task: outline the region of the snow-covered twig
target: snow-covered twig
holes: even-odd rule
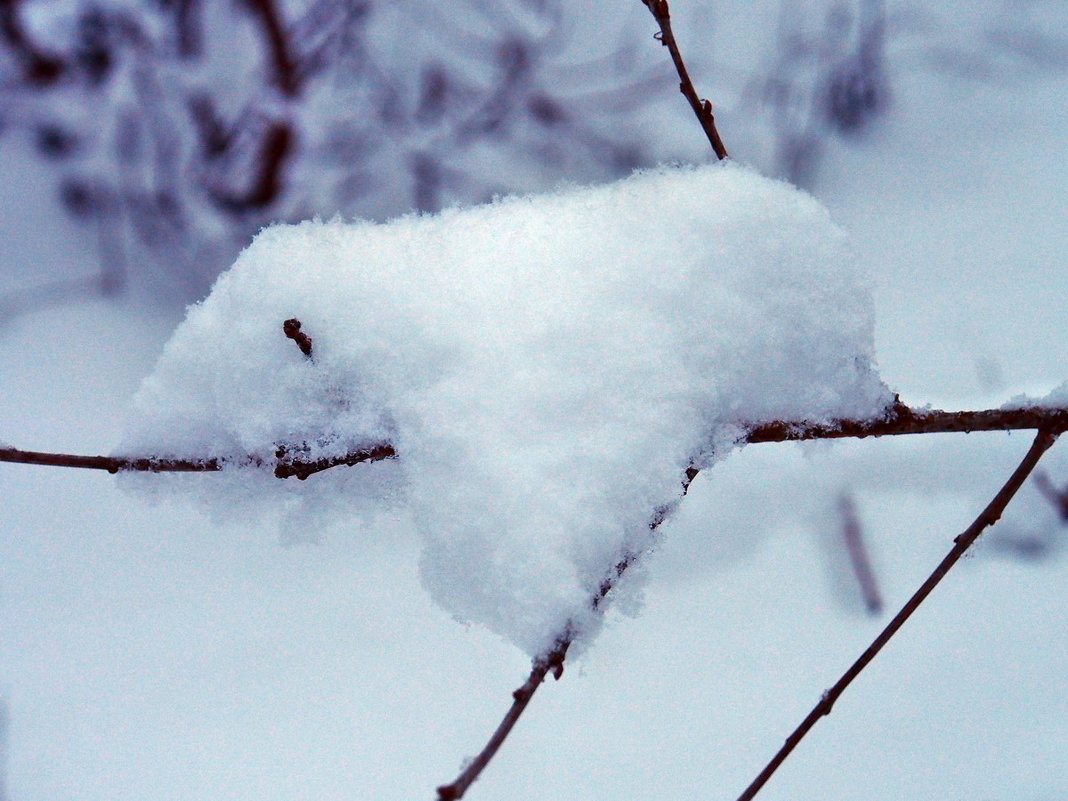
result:
[[[886,627],[833,687],[823,693],[819,702],[789,737],[776,755],[739,797],[738,801],[750,801],[820,718],[830,714],[834,704],[849,685],[865,668],[908,619],[985,529],[997,522],[1008,504],[1030,474],[1042,456],[1053,444],[1062,428],[1055,430],[1049,427],[1041,427],[1032,445],[1017,468],[991,502],[966,530],[955,538],[952,549]]]
[[[225,463],[264,466],[274,462],[274,475],[279,478],[296,477],[303,480],[315,473],[335,467],[395,458],[397,454],[390,443],[377,443],[341,456],[324,458],[311,461],[292,456],[284,446],[278,446],[272,459],[255,455],[248,455],[240,459],[226,460],[217,457],[184,459],[153,457],[97,456],[31,451],[7,447],[0,448],[0,462],[69,467],[104,470],[114,474],[123,471],[160,472],[214,472],[222,470]]]
[[[475,758],[471,760],[453,783],[437,787],[438,801],[453,801],[460,799],[489,763],[518,721],[533,695],[551,671],[557,681],[563,674],[565,660],[573,638],[571,631],[564,631],[557,640],[555,648],[549,653],[534,660],[531,672],[527,679],[513,694],[513,703],[487,743]],[[602,582],[597,592],[591,600],[591,605],[595,610],[600,608],[604,600],[629,567],[638,559],[639,554],[625,554],[614,566],[611,572]],[[649,528],[655,530],[666,520],[678,502],[656,510],[649,523]],[[685,496],[692,481],[698,472],[695,468],[688,468],[682,486],[682,496]]]
[[[715,125],[712,102],[699,97],[691,80],[672,31],[669,6],[667,0],[642,0],[656,20],[660,28],[659,41],[668,48],[680,79],[680,91],[685,96],[702,127],[718,159],[722,160],[728,158],[728,153]]]
[[[789,422],[777,421],[752,423],[743,441],[747,443],[776,442],[823,439],[874,437],[892,435],[1037,429],[1045,426],[1058,433],[1068,430],[1068,408],[1036,406],[969,411],[947,411],[935,409],[916,410],[897,402],[885,418],[870,420],[835,420],[827,423]]]
[[[898,401],[884,418],[873,420],[839,420],[823,423],[771,421],[750,424],[742,442],[754,443],[932,433],[1041,429],[1028,457],[976,523],[957,539],[957,546],[863,657],[824,699],[792,740],[792,744],[762,776],[761,785],[818,718],[830,712],[830,705],[918,605],[983,529],[994,522],[1044,451],[1060,433],[1068,430],[1068,408],[1033,407],[971,411],[914,410]],[[512,705],[480,753],[453,782],[438,789],[440,801],[459,799],[492,759],[517,722],[539,686],[550,672],[559,679],[573,637],[567,630],[558,637],[553,651],[535,660],[529,678],[514,692]],[[221,470],[225,461],[216,457],[196,459],[91,456],[27,451],[9,447],[0,449],[0,461],[32,464],[102,469],[114,473],[125,470],[160,472],[208,472]],[[399,453],[386,441],[337,457],[308,461],[290,454],[285,445],[278,446],[274,454],[274,474],[280,478],[295,476],[301,479],[332,467],[397,458]],[[623,554],[589,603],[597,610],[618,581],[639,556],[635,554]],[[669,516],[700,470],[692,466],[686,472],[679,501],[654,511],[648,526],[655,531]],[[263,467],[271,460],[251,455],[231,462]]]

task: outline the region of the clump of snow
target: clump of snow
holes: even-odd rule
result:
[[[211,502],[224,513],[241,516],[275,498],[319,510],[402,503],[411,511],[425,540],[421,569],[425,586],[438,603],[458,617],[484,624],[532,654],[543,653],[567,627],[581,638],[597,627],[589,601],[620,558],[651,548],[653,511],[678,498],[684,471],[692,461],[723,457],[746,422],[770,419],[812,420],[880,416],[893,399],[873,368],[872,305],[867,280],[858,274],[844,236],[814,198],[735,165],[643,171],[624,181],[377,224],[314,221],[265,229],[180,326],[137,396],[135,420],[122,446],[125,453],[232,458],[228,476],[186,476],[179,484],[224,487]],[[302,482],[273,478],[270,458],[277,444],[305,447],[310,458],[340,454],[380,441],[393,442],[400,459],[327,471]],[[282,333],[282,321],[296,316],[314,342],[311,360]],[[248,466],[246,454],[260,455],[266,467]]]
[[[1068,408],[1068,381],[1065,381],[1043,396],[1033,396],[1026,394],[1018,394],[1009,399],[1002,407],[1006,410],[1037,407],[1046,408]]]

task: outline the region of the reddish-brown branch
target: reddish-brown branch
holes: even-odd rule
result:
[[[96,456],[46,452],[27,451],[13,448],[0,448],[0,461],[7,462],[48,466],[56,466],[105,470],[112,474],[123,471],[174,472],[213,472],[221,469],[220,461],[216,458],[198,459],[176,459]]]
[[[898,402],[886,419],[878,421],[839,420],[829,424],[771,422],[751,426],[744,442],[764,442],[830,438],[878,436],[896,434],[1022,429],[1042,427],[1052,437],[1068,428],[1068,409],[991,410],[979,412],[945,412],[937,410],[915,412]],[[574,636],[569,627],[557,639],[557,645],[550,654],[535,660],[529,677],[513,695],[513,703],[483,749],[453,782],[438,788],[438,801],[454,801],[462,796],[490,762],[517,723],[535,691],[543,682],[550,667],[557,679],[562,675],[565,659]],[[639,554],[627,553],[615,564],[590,600],[593,609],[600,610],[605,599],[625,573],[639,558]],[[689,467],[685,474],[679,499],[654,511],[648,526],[655,531],[670,516],[700,471],[697,467]]]
[[[550,653],[535,660],[529,678],[513,694],[513,703],[487,743],[479,753],[453,782],[438,788],[439,801],[454,801],[462,796],[490,762],[516,724],[537,688],[542,684],[550,671],[557,680],[562,677],[567,654],[574,638],[572,627],[569,623],[556,640],[556,645]],[[609,594],[624,574],[639,558],[640,554],[626,553],[619,559],[591,597],[590,604],[594,610],[599,610]],[[666,520],[681,500],[681,496],[677,501],[656,509],[648,524],[650,529],[655,531]],[[682,484],[682,496],[686,495],[690,485],[699,471],[692,467],[686,470]]]
[[[380,461],[397,458],[397,453],[390,443],[379,443],[341,456],[329,457],[310,461],[297,457],[290,457],[282,447],[276,453],[277,461],[273,474],[278,478],[296,477],[300,480],[306,480],[310,475],[340,466],[353,466],[360,463]]]
[[[551,671],[558,680],[562,672],[563,661],[566,653],[566,645],[546,657],[535,660],[530,674],[526,681],[512,693],[513,703],[481,752],[475,757],[452,783],[437,788],[439,801],[458,801],[493,758],[516,724],[536,691]]]
[[[680,80],[680,91],[685,96],[703,129],[718,159],[722,160],[728,158],[728,153],[715,125],[712,102],[699,97],[691,80],[672,31],[669,6],[667,0],[642,0],[657,22],[660,28],[659,41],[668,48]]]
[[[885,418],[873,420],[836,420],[828,423],[790,422],[777,421],[752,423],[743,441],[749,443],[774,442],[842,438],[861,438],[894,435],[1036,429],[1045,426],[1058,433],[1068,430],[1068,408],[1027,407],[1012,409],[996,409],[977,411],[914,410],[898,402]]]
[[[221,470],[227,461],[216,457],[193,459],[159,458],[155,457],[95,456],[33,451],[5,447],[0,449],[0,462],[105,470],[113,474],[123,471],[160,472],[215,472]],[[315,473],[335,467],[395,458],[397,453],[389,443],[379,443],[338,456],[309,461],[289,454],[285,448],[278,449],[273,460],[249,454],[233,460],[233,464],[264,466],[273,461],[275,475],[280,478],[296,477],[302,480]]]
[[[820,700],[809,714],[788,738],[780,750],[739,797],[738,801],[751,801],[772,775],[821,717],[829,715],[836,701],[850,684],[867,666],[917,609],[986,528],[991,526],[999,520],[1004,510],[1043,455],[1056,440],[1058,434],[1048,428],[1042,427],[1029,450],[1009,479],[985,509],[966,530],[955,538],[953,548],[898,613],[857,660],[830,689],[824,692]]]
[[[743,443],[760,443],[824,439],[876,437],[894,435],[1034,429],[1043,427],[1056,434],[1068,430],[1068,408],[1033,407],[976,411],[913,410],[899,402],[885,418],[873,421],[842,419],[824,423],[774,421],[748,424],[748,432],[739,441]],[[12,448],[0,448],[0,462],[7,462],[100,469],[116,472],[127,470],[154,472],[209,472],[221,469],[222,460],[216,457],[192,457],[184,459],[127,456],[111,457],[28,451]],[[335,467],[398,457],[392,443],[382,442],[360,448],[343,455],[308,461],[297,455],[300,451],[279,445],[275,461],[275,473],[279,478],[303,477]],[[231,458],[231,463],[263,465],[270,461],[254,454]],[[654,512],[650,525],[656,528],[675,506],[670,505]],[[697,468],[689,468],[684,483],[684,490],[699,472]]]

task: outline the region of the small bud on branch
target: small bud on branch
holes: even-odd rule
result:
[[[295,341],[303,354],[310,358],[312,355],[312,338],[301,331],[302,324],[298,318],[291,318],[284,321],[283,326],[283,331],[287,337]]]
[[[704,131],[718,159],[722,160],[728,158],[728,153],[715,125],[712,103],[706,99],[702,100],[698,95],[686,68],[672,30],[670,16],[670,11],[667,0],[642,0],[660,27],[660,32],[654,36],[663,45],[668,48],[680,80],[680,92],[685,96]]]

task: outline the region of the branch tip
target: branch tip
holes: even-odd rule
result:
[[[728,158],[727,150],[716,128],[709,101],[700,99],[689,75],[672,31],[669,6],[667,0],[641,0],[653,16],[660,28],[659,34],[653,34],[655,38],[668,48],[680,80],[680,91],[686,98],[703,129],[716,156],[721,160]]]
[[[296,318],[291,318],[283,321],[283,331],[286,337],[294,340],[303,354],[307,357],[311,358],[312,354],[312,345],[313,341],[311,337],[301,331],[302,325],[300,320]]]

